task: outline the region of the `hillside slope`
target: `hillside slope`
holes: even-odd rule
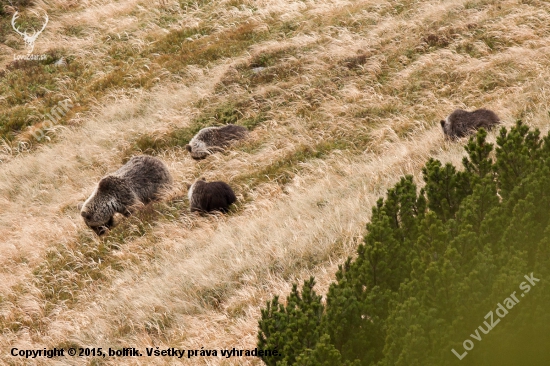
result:
[[[68,65],[10,63],[14,54],[24,53],[22,40],[9,32],[10,11],[2,19],[4,43],[1,47],[0,100],[0,250],[2,277],[0,284],[0,345],[4,350],[64,347],[172,347],[187,349],[255,348],[259,310],[274,294],[287,295],[293,283],[315,275],[320,293],[325,291],[340,263],[353,253],[362,238],[372,204],[405,173],[417,176],[428,156],[458,164],[463,154],[461,144],[444,141],[438,121],[456,108],[492,108],[510,126],[517,117],[547,133],[549,113],[548,99],[550,72],[550,3],[543,1],[432,1],[322,1],[246,0],[178,2],[38,0],[30,8],[43,8],[49,13],[49,25],[37,40],[34,53],[50,53],[52,61],[64,56]],[[169,198],[120,223],[107,237],[99,239],[83,224],[76,205],[86,199],[102,175],[115,170],[132,155],[142,152],[159,155],[168,164],[177,185]],[[200,125],[236,122],[252,128],[251,139],[201,162],[193,161],[183,149],[186,137]],[[227,181],[235,190],[240,202],[229,216],[200,217],[189,214],[185,183],[201,177]],[[30,133],[41,128],[44,114],[67,97],[76,105],[48,134],[49,141],[35,142]],[[175,364],[171,357],[137,360],[130,358],[59,358],[63,364]],[[196,358],[184,361],[190,364],[259,365],[257,358]],[[3,351],[0,358],[5,364],[27,364]],[[51,360],[37,359],[36,364],[49,364]]]

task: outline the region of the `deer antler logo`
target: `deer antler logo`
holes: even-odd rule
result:
[[[16,25],[15,22],[19,17],[19,13],[16,11],[13,16],[11,23],[13,28],[17,33],[23,37],[26,46],[29,51],[28,54],[32,53],[34,49],[34,43],[38,37],[42,32],[45,28],[47,24],[49,19],[47,14],[43,9],[45,21],[41,29],[37,31],[32,27],[33,32],[32,35],[27,34],[27,31],[21,32]],[[36,12],[32,12],[37,16],[40,15]]]

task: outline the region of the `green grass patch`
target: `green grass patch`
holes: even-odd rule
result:
[[[77,78],[83,74],[83,68],[77,63],[72,63],[65,68],[56,67],[52,64],[61,57],[61,52],[57,51],[53,51],[47,54],[47,59],[43,61],[31,61],[19,60],[11,62],[7,67],[0,75],[0,93],[4,98],[0,104],[7,107],[15,105],[25,104],[37,99],[42,101],[50,95],[59,90],[58,83],[61,76],[73,78]]]
[[[7,68],[0,73],[0,93],[3,97],[0,103],[3,112],[0,116],[0,137],[12,142],[17,135],[27,127],[45,120],[48,113],[62,101],[66,99],[66,94],[61,92],[61,80],[69,80],[80,81],[90,76],[90,71],[77,61],[69,59],[66,66],[58,67],[52,64],[61,57],[63,51],[50,51],[46,60],[42,61],[15,61],[9,64]],[[68,119],[68,114],[59,118],[58,123]],[[72,100],[74,105],[78,101]]]
[[[158,57],[157,62],[170,71],[177,74],[181,71],[184,66],[193,64],[205,66],[222,58],[232,57],[241,53],[253,44],[266,40],[269,36],[269,32],[265,30],[258,30],[255,24],[249,23],[223,32],[200,38],[192,42],[187,42],[182,45],[179,52],[164,54]],[[151,52],[158,52],[163,50],[155,49]]]
[[[472,0],[474,1],[469,1],[464,4],[464,8],[467,9],[480,9],[486,6],[490,5],[494,5],[496,1],[494,0]]]
[[[179,0],[179,5],[183,10],[187,10],[188,8],[192,8],[196,9],[201,8],[206,5],[210,3],[212,1],[206,0]]]
[[[193,39],[199,37],[209,35],[213,30],[212,28],[203,26],[201,27],[196,27],[173,30],[161,39],[157,40],[150,39],[150,41],[156,41],[149,49],[142,53],[142,57],[153,53],[164,54],[173,54],[181,52],[185,52],[185,48],[188,43],[192,43]]]
[[[397,114],[401,111],[400,107],[394,103],[389,103],[373,106],[371,106],[358,110],[354,115],[355,118],[365,119],[368,121],[377,121],[381,118],[387,118]]]
[[[216,87],[218,93],[234,84],[247,88],[253,88],[260,85],[285,81],[293,77],[298,77],[304,73],[305,61],[304,55],[315,47],[310,46],[301,48],[291,47],[271,52],[265,52],[257,55],[250,61],[236,66],[235,69],[228,72]]]
[[[86,32],[85,33],[85,29],[82,25],[79,24],[75,25],[71,25],[67,26],[64,28],[64,32],[66,35],[80,38],[85,36]]]

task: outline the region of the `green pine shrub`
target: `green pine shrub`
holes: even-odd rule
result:
[[[309,281],[305,281],[301,296],[295,284],[287,300],[287,307],[280,305],[276,296],[262,313],[261,334],[259,339],[258,348],[265,349],[277,350],[283,355],[276,358],[266,358],[267,365],[275,365],[281,363],[291,365],[296,361],[296,356],[300,354],[303,349],[313,348],[319,342],[319,325],[322,317],[323,307],[321,303],[321,296],[317,295],[313,289],[315,283],[313,277]]]
[[[372,210],[372,218],[355,259],[349,259],[339,269],[323,303],[313,290],[313,279],[304,283],[301,298],[295,285],[285,307],[276,296],[261,313],[258,348],[284,350],[281,358],[265,357],[267,365],[354,365],[377,366],[474,365],[550,365],[550,353],[546,351],[550,340],[550,180],[550,134],[544,138],[518,121],[509,132],[504,127],[497,136],[496,147],[486,141],[487,132],[482,130],[466,144],[462,170],[430,158],[422,170],[425,187],[419,191],[410,176],[402,178]],[[524,285],[529,283],[524,276],[531,275],[540,280],[526,292]],[[498,304],[507,304],[506,315],[502,309],[497,313]],[[490,311],[494,318],[491,324]]]

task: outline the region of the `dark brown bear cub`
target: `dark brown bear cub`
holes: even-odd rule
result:
[[[204,213],[218,211],[225,213],[229,211],[229,206],[236,202],[236,197],[230,186],[224,182],[218,181],[208,183],[203,179],[197,181],[189,187],[188,196],[190,203],[190,208],[191,212],[199,212]]]
[[[460,138],[473,133],[480,128],[484,128],[488,130],[500,123],[500,119],[493,111],[486,109],[480,109],[470,112],[459,109],[457,109],[444,120],[440,121],[445,136],[452,139]]]

